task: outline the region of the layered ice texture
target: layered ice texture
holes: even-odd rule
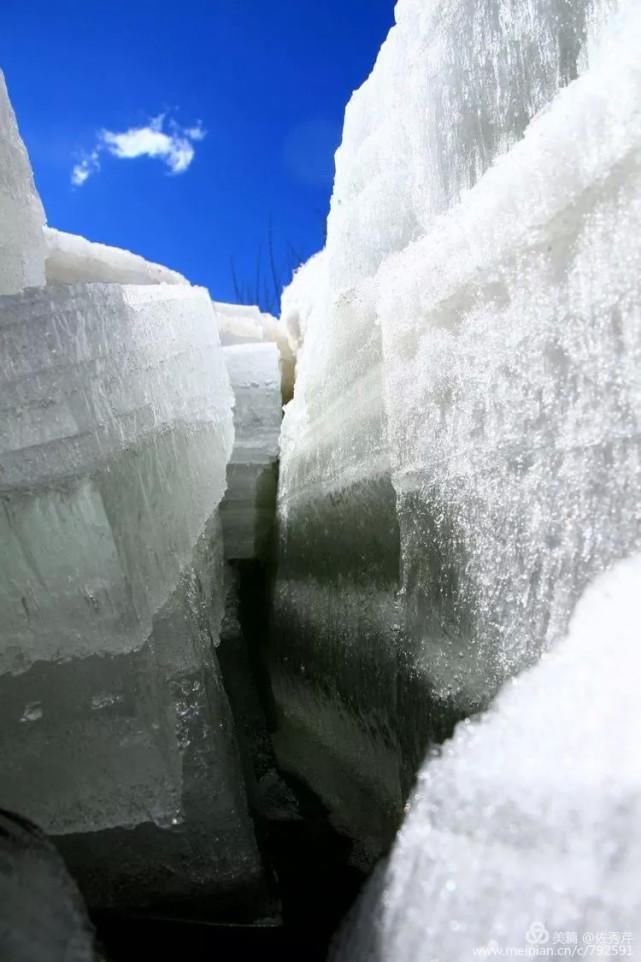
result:
[[[589,581],[612,562],[641,548],[641,367],[641,63],[638,56],[641,16],[638,4],[464,2],[399,1],[394,26],[370,77],[348,105],[324,251],[299,271],[283,299],[284,322],[298,349],[296,390],[283,424],[278,512],[279,558],[270,664],[281,724],[275,739],[281,763],[303,777],[328,805],[336,823],[356,839],[357,855],[370,862],[390,841],[428,744],[446,739],[459,719],[487,706],[506,679],[527,667],[563,636],[577,599]]]
[[[215,652],[223,613],[223,548],[218,511],[233,443],[232,394],[209,296],[203,289],[175,285],[125,286],[98,283],[50,286],[0,298],[1,437],[0,596],[4,637],[0,653],[2,803],[27,814],[55,837],[91,904],[105,907],[180,906],[189,899],[192,909],[223,917],[261,914],[261,867],[247,807],[234,727]]]
[[[278,350],[274,342],[238,344],[224,347],[223,352],[235,400],[234,413],[235,440],[227,475],[227,490],[221,509],[226,558],[234,560],[267,557],[274,520],[280,431],[282,412],[281,379]]]
[[[45,226],[46,259],[45,266],[47,284],[66,284],[88,282],[98,282],[128,284],[188,284],[187,280],[177,272],[146,260],[142,257],[126,250],[90,241],[80,236]]]
[[[215,301],[213,303],[221,338],[221,343],[225,346],[256,344],[262,342],[273,343],[278,347],[281,378],[281,388],[283,399],[287,401],[292,398],[295,370],[295,343],[293,344],[284,325],[269,313],[261,312],[257,306],[232,304]]]
[[[43,207],[35,187],[28,155],[19,133],[15,116],[9,99],[3,73],[0,69],[0,295],[17,293],[27,287],[44,284],[44,255],[45,247],[43,228],[45,220]]]
[[[403,826],[389,860],[378,868],[345,926],[332,957],[333,962],[413,962],[421,958],[450,960],[543,954],[624,955],[635,959],[641,933],[641,898],[637,881],[641,859],[641,770],[638,757],[641,725],[637,699],[641,662],[638,640],[641,615],[641,557],[637,555],[614,566],[588,587],[573,613],[567,637],[534,667],[506,686],[487,715],[461,723],[450,741],[424,765]]]

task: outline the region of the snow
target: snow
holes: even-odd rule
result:
[[[46,257],[46,284],[70,284],[86,282],[97,282],[127,284],[188,284],[187,280],[180,274],[160,265],[149,262],[140,256],[119,248],[91,242],[80,236],[45,227]]]
[[[281,764],[301,775],[324,800],[338,826],[350,834],[368,864],[389,844],[428,744],[447,738],[458,719],[487,706],[505,680],[532,664],[564,635],[575,602],[590,579],[619,558],[641,549],[640,367],[641,351],[638,269],[641,258],[641,72],[637,55],[641,26],[638,4],[555,3],[509,4],[434,3],[400,0],[393,28],[370,77],[348,105],[324,252],[299,270],[283,298],[283,321],[298,348],[295,396],[286,409],[282,432],[278,512],[279,547],[270,671],[282,725],[275,737]]]
[[[44,210],[34,184],[30,162],[18,129],[15,116],[8,95],[4,75],[0,69],[0,224],[2,229],[0,236],[0,295],[17,293],[26,287],[44,284],[44,264],[45,252],[42,232],[45,220]]]
[[[460,724],[442,752],[426,759],[404,824],[387,864],[380,867],[347,923],[332,958],[334,962],[413,961],[418,958],[456,959],[499,956],[511,948],[524,954],[538,930],[553,949],[557,932],[573,932],[579,944],[603,942],[600,933],[626,939],[633,953],[641,933],[641,900],[636,882],[641,856],[641,770],[637,761],[641,722],[638,711],[638,692],[641,675],[638,629],[641,618],[641,556],[635,555],[597,577],[584,592],[571,619],[567,637],[535,666],[505,687],[487,715]]]

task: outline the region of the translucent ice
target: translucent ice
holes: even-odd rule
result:
[[[228,469],[227,491],[221,509],[226,557],[230,559],[253,558],[266,553],[274,518],[276,490],[276,466],[278,457],[282,402],[278,349],[273,343],[249,343],[224,347],[223,351],[235,399],[234,415],[235,443]]]
[[[45,247],[43,235],[44,213],[41,201],[35,187],[29,158],[19,133],[14,112],[10,103],[3,74],[0,70],[0,295],[16,293],[27,287],[45,284]]]
[[[426,760],[405,821],[387,865],[380,867],[349,920],[333,958],[335,962],[411,962],[417,959],[493,958],[547,946],[559,955],[564,944],[588,948],[628,946],[627,953],[633,959],[641,933],[641,900],[637,883],[641,858],[641,769],[638,758],[641,723],[637,704],[641,672],[638,630],[641,617],[641,558],[637,556],[620,563],[590,585],[576,608],[566,638],[534,668],[506,686],[486,716],[461,724],[440,755]],[[565,942],[558,933],[570,933],[575,937]]]
[[[147,261],[140,256],[122,249],[88,241],[84,237],[45,227],[46,253],[46,280],[48,284],[66,284],[86,282],[99,282],[129,284],[188,284],[187,280],[178,273],[160,265]]]
[[[284,324],[269,314],[260,311],[258,307],[249,305],[228,304],[216,301],[213,303],[221,338],[221,343],[225,346],[271,342],[277,345],[280,357],[281,387],[283,399],[288,402],[293,393],[295,363],[294,359],[295,347],[291,342]]]
[[[275,739],[282,764],[303,776],[327,803],[334,817],[372,856],[389,842],[428,742],[445,739],[458,719],[487,705],[506,678],[531,664],[564,633],[576,599],[588,581],[612,561],[641,547],[640,383],[641,81],[638,53],[641,24],[638,4],[581,3],[434,3],[400,0],[393,27],[371,76],[348,106],[324,251],[299,271],[283,299],[284,323],[298,347],[296,392],[283,423],[278,509],[279,557],[270,670],[281,723]]]
[[[37,828],[22,817],[0,809],[0,957],[6,962],[100,962],[94,944],[94,933],[78,890],[69,875],[62,859],[53,846]]]
[[[38,821],[58,842],[93,905],[129,907],[215,895],[219,914],[257,910],[260,864],[246,805],[233,724],[215,653],[223,611],[222,538],[217,510],[225,489],[226,466],[233,444],[232,394],[209,297],[205,290],[178,285],[136,286],[79,284],[47,287],[0,299],[1,464],[0,583],[3,641],[0,651],[0,751],[3,801]]]

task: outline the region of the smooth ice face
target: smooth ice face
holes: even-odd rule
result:
[[[138,255],[122,249],[90,241],[80,236],[45,227],[44,232],[46,247],[46,284],[67,284],[97,282],[127,284],[178,284],[187,285],[188,281],[180,274],[165,267],[148,261]]]
[[[281,763],[301,774],[326,801],[335,818],[371,852],[384,849],[429,741],[443,741],[460,718],[487,705],[506,677],[527,667],[565,631],[571,610],[587,581],[611,562],[641,547],[638,370],[641,341],[638,274],[640,222],[638,8],[634,3],[535,3],[429,4],[400,0],[396,21],[372,74],[348,106],[325,249],[298,272],[283,298],[283,319],[298,350],[296,391],[283,422],[278,509],[279,557],[270,671],[282,723],[276,737]]]
[[[333,958],[335,962],[412,962],[420,958],[456,959],[500,957],[509,948],[522,951],[534,945],[560,946],[556,933],[573,932],[579,945],[597,944],[600,933],[613,933],[619,946],[624,938],[633,959],[641,936],[641,900],[637,883],[641,852],[641,771],[638,761],[641,720],[638,708],[641,661],[638,638],[641,615],[641,559],[638,555],[615,566],[589,586],[573,614],[567,637],[533,669],[508,684],[485,717],[462,723],[439,755],[426,759],[406,819],[387,865],[379,869],[347,924]]]
[[[233,445],[232,394],[209,296],[205,290],[176,285],[121,287],[115,284],[49,286],[0,300],[2,513],[0,517],[0,573],[3,643],[0,655],[0,749],[4,803],[28,814],[55,836],[92,906],[128,908],[209,897],[219,918],[265,913],[260,860],[247,807],[234,727],[215,652],[223,613],[223,551],[218,509],[226,484],[226,467]]]
[[[19,816],[0,809],[0,958],[14,962],[100,962],[95,949],[94,932],[78,890],[55,848],[42,832]]]
[[[226,559],[256,558],[267,550],[274,517],[276,492],[276,466],[278,458],[282,408],[279,354],[274,343],[251,343],[224,347],[223,352],[235,400],[234,411],[235,442],[228,469],[226,494],[221,507]]]
[[[0,69],[0,295],[17,293],[27,287],[43,285],[45,281],[45,246],[43,232],[45,217],[41,201],[35,187],[30,162],[23,142],[19,133],[14,112],[10,103],[4,76]]]
[[[168,597],[225,488],[225,467],[232,445],[231,392],[208,296],[204,290],[178,287],[119,287],[115,285],[79,285],[33,290],[21,296],[0,298],[0,374],[3,415],[0,443],[5,510],[2,515],[5,577],[1,579],[6,630],[0,665],[4,670],[21,671],[40,658],[59,658],[139,647],[149,635],[152,617]],[[191,478],[191,486],[182,482],[183,471]]]

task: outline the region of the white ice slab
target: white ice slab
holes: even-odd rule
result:
[[[43,232],[45,217],[43,207],[34,184],[33,175],[28,155],[18,129],[15,115],[10,102],[4,76],[0,69],[0,295],[17,293],[27,287],[45,284],[45,246]]]
[[[45,226],[44,232],[46,247],[46,284],[70,284],[86,282],[97,282],[127,284],[176,284],[185,285],[189,282],[180,274],[163,266],[146,260],[137,254],[115,247],[89,241],[83,237]]]

